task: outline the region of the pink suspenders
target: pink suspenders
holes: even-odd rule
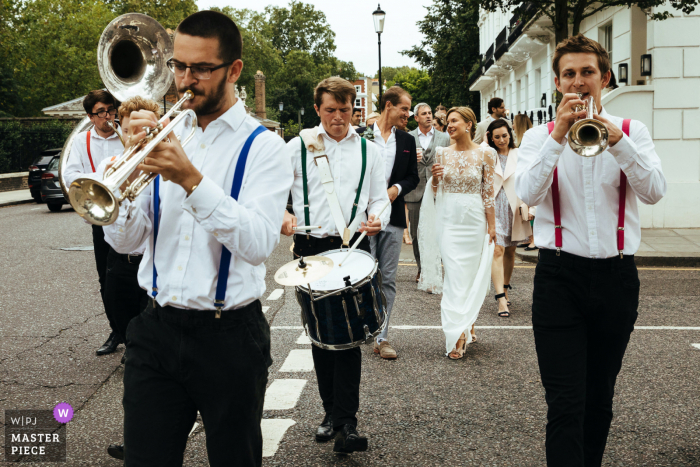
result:
[[[89,159],[93,173],[95,172],[95,168],[92,157],[91,158],[90,141],[90,133],[91,133],[88,129],[87,136],[87,151]]]
[[[553,207],[555,227],[555,244],[557,252],[557,256],[559,256],[562,248],[562,231],[563,227],[561,223],[560,203],[558,177],[558,170],[556,167],[554,170],[552,185]],[[624,241],[625,203],[626,197],[627,177],[621,169],[620,174],[619,207],[618,212],[617,246],[621,258],[623,257]],[[629,137],[630,119],[624,119],[622,127],[623,132]],[[547,125],[549,133],[553,131],[555,122],[549,122]]]

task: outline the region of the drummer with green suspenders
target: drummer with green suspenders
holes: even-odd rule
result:
[[[385,228],[390,219],[390,209],[381,210],[389,201],[386,188],[385,163],[376,147],[360,137],[350,125],[356,94],[354,86],[347,80],[337,77],[322,80],[315,89],[314,106],[322,124],[315,128],[303,131],[288,143],[294,174],[292,189],[293,207],[299,218],[286,212],[281,232],[288,236],[294,235],[294,257],[320,255],[324,252],[350,246],[365,232],[371,237]],[[358,410],[362,352],[359,347],[342,350],[328,350],[312,345],[312,353],[325,415],[316,433],[316,441],[325,442],[335,438],[334,452],[345,454],[367,450],[367,438],[358,436],[356,414]],[[356,248],[370,253],[369,240],[366,236]]]

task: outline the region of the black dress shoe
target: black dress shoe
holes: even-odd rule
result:
[[[113,332],[112,332],[105,343],[95,352],[99,356],[109,354],[115,352],[119,344],[123,342],[119,335]]]
[[[124,460],[124,444],[112,444],[108,447],[107,451],[110,456],[116,459]]]
[[[126,360],[126,354],[123,354],[122,358],[121,359],[121,364],[125,364]]]
[[[321,424],[318,426],[316,434],[316,441],[321,442],[326,442],[331,440],[337,433],[334,429],[332,423],[330,414],[326,414]]]
[[[366,451],[368,448],[368,441],[366,437],[360,437],[355,427],[349,424],[345,424],[338,432],[335,439],[335,443],[333,451],[340,454],[347,454],[358,451]]]

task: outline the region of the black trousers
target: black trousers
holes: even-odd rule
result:
[[[546,434],[547,466],[601,466],[602,459],[613,414],[612,409],[615,383],[637,315],[640,285],[633,256],[598,259],[584,258],[562,252],[560,257],[553,250],[541,250],[535,273],[532,318],[537,356],[548,408]]]
[[[129,321],[146,308],[149,298],[149,294],[138,285],[138,271],[142,256],[131,256],[118,253],[110,247],[108,255],[104,297],[107,315],[112,317],[117,333],[124,338]]]
[[[357,420],[356,415],[359,408],[359,393],[361,378],[361,367],[362,355],[360,347],[344,350],[326,350],[312,345],[312,353],[320,394],[325,412],[331,416],[334,427],[339,428],[346,424],[357,426]],[[319,238],[311,237],[307,238],[305,234],[295,235],[294,257],[317,255],[329,250],[338,249],[342,244],[340,237],[333,237]],[[370,252],[369,240],[366,236],[356,249]],[[360,236],[356,234],[351,240],[350,245]],[[337,310],[342,314],[344,310]]]
[[[110,248],[109,244],[105,241],[103,227],[94,225],[92,227],[92,233],[95,259],[100,287],[100,293],[103,303],[108,321],[112,332],[116,332],[117,328],[112,316],[111,316],[105,301],[105,288],[107,272],[107,261]]]
[[[214,311],[180,309],[155,305],[150,299],[147,309],[130,321],[126,336],[127,356],[124,377],[124,427],[125,467],[160,467],[181,466],[188,436],[199,410],[205,428],[208,459],[210,466],[262,466],[262,442],[261,421],[269,367],[272,363],[270,352],[270,330],[259,300],[241,309],[226,311],[216,320]]]

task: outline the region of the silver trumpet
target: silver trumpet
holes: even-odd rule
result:
[[[107,122],[106,122],[108,126],[110,126],[118,137],[123,146],[125,146],[125,144],[122,136],[118,130],[117,131],[117,127],[116,122],[112,122],[108,120]]]
[[[190,109],[179,111],[180,107],[188,100],[194,97],[193,91],[188,90],[180,100],[162,117],[154,128],[144,127],[146,136],[127,150],[118,158],[110,169],[105,172],[104,179],[100,181],[90,177],[82,177],[75,180],[68,189],[69,201],[79,215],[94,225],[108,225],[116,221],[119,214],[119,207],[126,198],[132,201],[158,176],[154,173],[141,173],[131,184],[127,181],[154,148],[166,138],[183,119],[191,117],[191,131],[185,140],[180,143],[184,146],[195,135],[197,124],[197,118],[195,112]],[[176,114],[178,115],[164,127],[165,121]],[[126,188],[121,192],[120,187],[126,183]]]
[[[575,122],[570,129],[568,135],[568,142],[573,151],[579,155],[585,157],[591,157],[596,156],[605,151],[608,145],[608,141],[609,135],[607,129],[603,123],[593,118],[593,114],[597,113],[597,108],[593,97],[589,96],[584,106],[575,106],[574,112],[586,111],[586,118]],[[577,93],[579,98],[583,98],[581,93]]]

